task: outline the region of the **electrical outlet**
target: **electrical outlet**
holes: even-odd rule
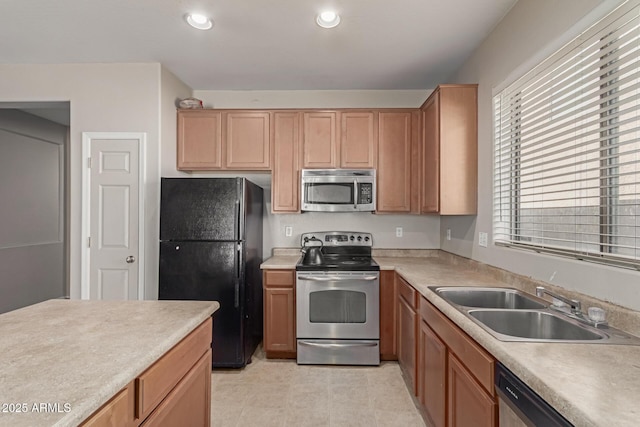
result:
[[[403,228],[401,227],[396,227],[396,237],[403,237]]]
[[[288,237],[292,237],[293,231],[293,230],[292,226],[285,226],[285,236]]]
[[[488,234],[485,232],[479,232],[479,246],[483,247],[487,247],[488,241]]]
[[[446,231],[446,240],[450,241],[451,239],[451,229],[447,228]]]

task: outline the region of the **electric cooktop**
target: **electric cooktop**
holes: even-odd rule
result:
[[[322,262],[318,263],[304,263],[304,256],[302,256],[296,266],[296,271],[379,271],[380,267],[371,256],[372,244],[372,237],[370,233],[350,232],[316,232],[314,233],[304,233],[301,237],[301,246],[306,247],[321,246],[322,258]]]

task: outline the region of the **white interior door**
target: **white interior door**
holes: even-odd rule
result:
[[[88,208],[88,224],[84,224],[87,232],[87,257],[88,273],[82,276],[89,282],[83,285],[83,298],[109,300],[142,299],[140,289],[140,274],[142,267],[140,260],[140,201],[140,158],[142,139],[134,137],[127,138],[125,134],[102,135],[85,138],[85,148],[89,155],[87,163],[88,193],[85,203]]]

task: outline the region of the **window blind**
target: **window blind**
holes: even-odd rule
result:
[[[494,96],[494,243],[575,257],[581,259],[640,269],[640,1],[634,0],[625,3],[521,78]]]

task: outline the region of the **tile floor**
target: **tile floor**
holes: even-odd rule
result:
[[[406,387],[398,364],[394,362],[384,362],[378,367],[305,366],[296,364],[293,360],[267,360],[260,348],[253,357],[253,362],[242,370],[214,370],[212,374],[212,426],[332,426],[360,426],[373,427],[400,426],[425,426]]]

